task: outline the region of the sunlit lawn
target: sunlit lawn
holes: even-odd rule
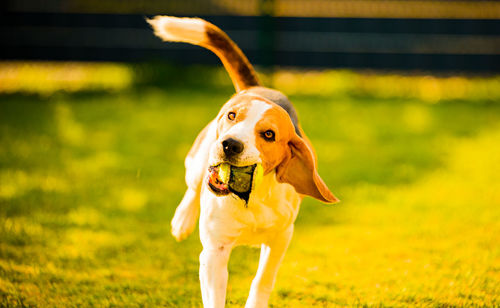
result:
[[[388,99],[347,95],[295,95],[291,97],[299,111],[302,125],[316,147],[322,176],[342,202],[332,207],[306,198],[300,212],[293,241],[282,265],[271,301],[272,307],[389,306],[499,306],[500,299],[500,103],[473,97],[428,103],[418,99],[401,97]],[[197,275],[201,247],[196,233],[184,242],[176,243],[169,233],[170,218],[184,191],[183,159],[199,130],[217,114],[219,108],[232,93],[229,88],[218,89],[187,87],[165,89],[141,87],[113,93],[57,94],[44,98],[26,95],[0,96],[0,306],[145,306],[194,307],[202,305]],[[258,249],[241,247],[235,250],[230,261],[229,306],[238,307],[244,304],[258,260]]]

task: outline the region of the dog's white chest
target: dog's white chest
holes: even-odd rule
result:
[[[274,174],[266,175],[262,183],[252,195],[246,207],[244,201],[233,195],[218,197],[205,188],[202,193],[201,200],[200,237],[203,241],[205,237],[216,237],[219,241],[236,245],[258,245],[265,242],[269,238],[290,226],[296,219],[301,198],[290,184],[277,183]]]

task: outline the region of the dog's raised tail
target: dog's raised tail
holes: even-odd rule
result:
[[[224,66],[228,72],[237,92],[251,87],[260,85],[255,70],[241,50],[223,31],[216,26],[202,19],[196,18],[181,18],[166,16],[157,16],[152,19],[147,20],[154,30],[156,35],[165,41],[183,42],[201,46],[210,50],[216,54],[221,60]]]

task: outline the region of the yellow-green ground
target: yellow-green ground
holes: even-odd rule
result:
[[[274,83],[289,93],[299,112],[302,126],[316,147],[322,176],[343,203],[333,206],[326,206],[312,199],[305,199],[297,221],[294,238],[282,265],[271,301],[273,307],[396,306],[452,307],[500,305],[500,111],[498,78],[483,79],[364,75],[347,72],[303,75],[281,71],[276,73]],[[198,280],[198,256],[201,250],[197,233],[179,244],[169,235],[169,221],[184,191],[183,160],[198,131],[213,117],[232,92],[227,80],[204,88],[167,73],[163,86],[131,86],[135,81],[126,77],[88,92],[66,86],[66,92],[47,90],[40,95],[11,94],[0,96],[0,306],[81,307],[139,306],[200,307],[201,301]],[[229,268],[228,307],[243,306],[258,260],[258,249],[241,247],[233,252]],[[135,68],[110,67],[112,76],[130,73]],[[213,75],[197,68],[201,80]],[[13,78],[9,93],[18,91]],[[196,78],[198,73],[184,73],[183,77]],[[216,81],[224,72],[218,71],[212,76]]]

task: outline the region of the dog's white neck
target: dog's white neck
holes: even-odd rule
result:
[[[232,194],[225,196],[217,196],[210,191],[208,187],[204,187],[201,197],[201,219],[210,217],[210,223],[215,232],[220,235],[222,242],[231,243],[234,245],[256,245],[266,241],[267,238],[286,228],[292,224],[296,218],[299,210],[299,205],[302,198],[300,196],[291,185],[284,183],[279,183],[276,179],[275,172],[272,172],[263,177],[262,183],[251,194],[247,205],[245,207],[245,201]],[[200,233],[202,240],[204,235]]]

